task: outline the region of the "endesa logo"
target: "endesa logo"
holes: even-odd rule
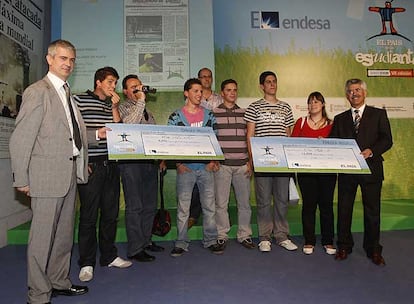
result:
[[[331,30],[330,20],[326,19],[316,19],[305,16],[300,18],[284,19],[279,19],[279,11],[251,11],[251,27],[259,29],[280,29],[278,28],[287,29],[318,30]]]

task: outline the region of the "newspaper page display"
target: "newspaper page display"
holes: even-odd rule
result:
[[[189,78],[189,37],[188,14],[188,0],[124,0],[124,31],[125,35],[124,42],[124,70],[126,74],[138,74],[142,82],[158,89],[170,90],[181,89],[184,80]]]

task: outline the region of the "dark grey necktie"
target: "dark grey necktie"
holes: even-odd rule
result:
[[[361,117],[359,113],[359,110],[355,109],[357,110],[354,110],[355,115],[354,120],[354,129],[356,134],[358,134],[360,123]]]
[[[82,147],[82,144],[80,134],[79,127],[75,117],[71,101],[71,95],[69,86],[68,86],[66,82],[63,87],[65,91],[68,105],[70,113],[72,123],[73,131],[73,135],[75,143],[75,145],[79,151]]]

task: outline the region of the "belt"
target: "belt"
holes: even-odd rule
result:
[[[104,155],[100,156],[95,156],[89,157],[89,163],[106,163],[108,162],[108,158],[107,155]]]

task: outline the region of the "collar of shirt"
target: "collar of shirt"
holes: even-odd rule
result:
[[[63,88],[63,86],[66,82],[61,79],[51,72],[49,71],[47,74],[47,76],[53,85],[57,92],[62,96],[59,97],[64,97],[64,100],[66,95],[66,94]],[[63,91],[63,95],[61,94]]]
[[[71,116],[69,108],[67,102],[66,97],[66,93],[63,87],[64,84],[67,83],[49,71],[47,74],[47,76],[58,93],[61,101],[64,108],[70,131],[73,137],[73,129]],[[75,141],[71,141],[73,142],[73,155],[76,156],[80,154],[79,150],[76,148]],[[79,125],[79,120],[77,116],[77,112],[75,110],[74,112],[75,118]],[[72,105],[73,108],[73,103],[71,99]]]

